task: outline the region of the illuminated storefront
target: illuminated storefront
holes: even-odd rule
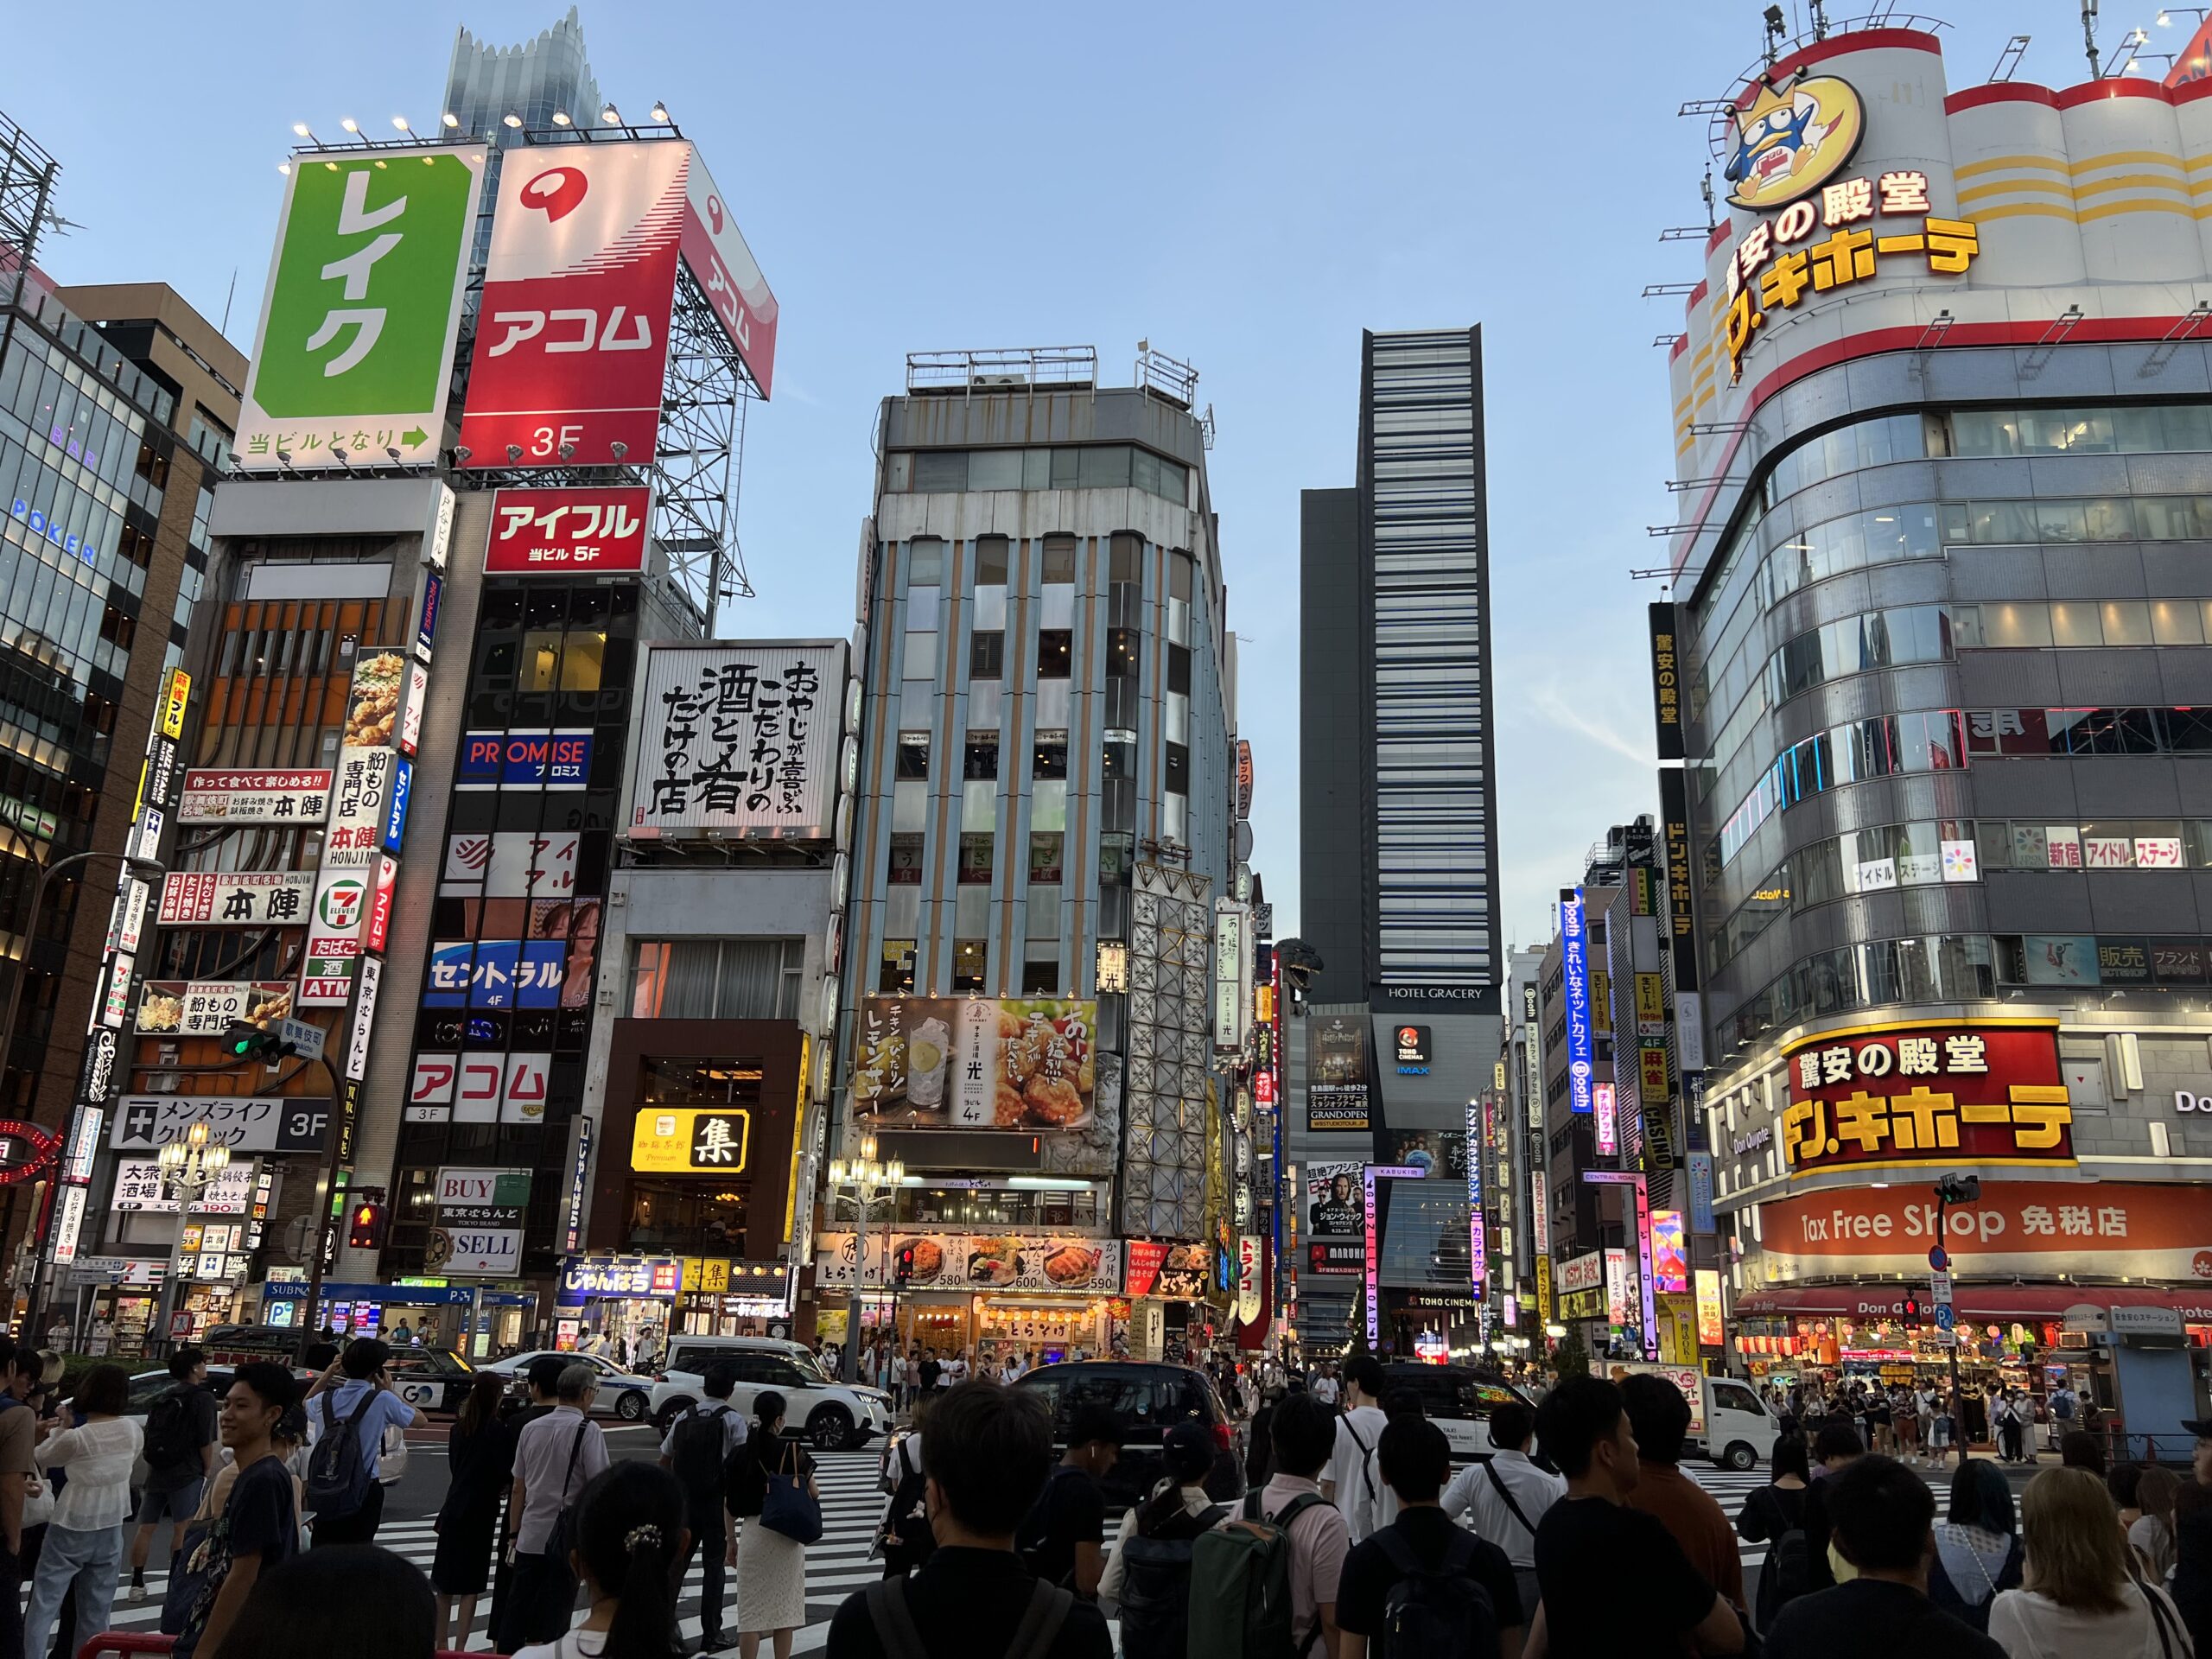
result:
[[[2166,1219],[2205,1196],[2212,1147],[2179,1103],[2212,1078],[2204,998],[2211,919],[2193,872],[2210,868],[2198,680],[2212,664],[2199,571],[2212,528],[2195,504],[2212,488],[2212,376],[2183,346],[2212,257],[2187,181],[2212,138],[2212,84],[2113,78],[2056,90],[2012,79],[1953,90],[1936,37],[1910,29],[1843,26],[1788,51],[1754,84],[1731,87],[1711,135],[1728,200],[1669,361],[1682,524],[1673,539],[1669,677],[1686,763],[1663,830],[1689,880],[1707,1020],[1706,1143],[1713,1151],[1732,1363],[1903,1374],[1938,1362],[2046,1389],[2045,1358],[2082,1310],[2192,1324],[2212,1262]],[[1946,1175],[1978,1175],[1981,1192],[1935,1237],[1933,1185]],[[1951,1260],[1936,1285],[1928,1251],[1941,1242]]]

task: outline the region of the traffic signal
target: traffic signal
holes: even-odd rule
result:
[[[1904,1323],[1909,1326],[1921,1326],[1924,1322],[1922,1305],[1916,1294],[1908,1294],[1904,1300],[1901,1310],[1901,1317]]]
[[[385,1206],[382,1203],[365,1201],[353,1204],[350,1210],[349,1245],[357,1249],[377,1249],[382,1247],[385,1230]]]
[[[296,1046],[285,1039],[278,1033],[243,1021],[232,1021],[223,1039],[226,1054],[236,1060],[262,1059],[270,1061],[297,1053]]]
[[[903,1286],[910,1281],[914,1273],[916,1251],[914,1244],[909,1243],[901,1246],[896,1252],[894,1265],[894,1277],[897,1284]]]

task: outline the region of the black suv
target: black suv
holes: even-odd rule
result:
[[[1231,1503],[1243,1497],[1245,1483],[1234,1423],[1205,1374],[1176,1363],[1103,1359],[1049,1364],[1025,1373],[1013,1386],[1039,1393],[1053,1410],[1055,1459],[1065,1454],[1069,1428],[1076,1410],[1087,1406],[1102,1407],[1116,1414],[1124,1426],[1120,1459],[1102,1484],[1109,1509],[1121,1510],[1142,1500],[1162,1477],[1161,1448],[1167,1428],[1190,1420],[1205,1424],[1213,1435],[1217,1455],[1205,1487],[1216,1502]]]

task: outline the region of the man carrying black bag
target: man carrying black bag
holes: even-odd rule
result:
[[[559,1376],[555,1410],[524,1427],[518,1439],[510,1512],[521,1516],[512,1558],[514,1569],[503,1612],[504,1624],[494,1628],[494,1650],[512,1654],[530,1644],[555,1642],[569,1630],[574,1609],[577,1583],[569,1560],[566,1512],[583,1486],[610,1462],[603,1433],[588,1416],[598,1373],[580,1361],[568,1365]]]
[[[719,1363],[704,1373],[702,1384],[706,1397],[676,1417],[661,1445],[660,1464],[673,1473],[684,1490],[690,1541],[671,1563],[672,1594],[679,1602],[682,1583],[695,1552],[702,1561],[700,1651],[713,1651],[731,1645],[722,1632],[723,1589],[731,1527],[724,1500],[726,1459],[745,1444],[747,1432],[744,1417],[728,1404],[736,1379],[733,1369]]]

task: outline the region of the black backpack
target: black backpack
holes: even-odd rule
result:
[[[1441,1567],[1433,1570],[1423,1567],[1399,1529],[1390,1525],[1374,1534],[1398,1578],[1385,1597],[1382,1630],[1370,1641],[1370,1651],[1378,1659],[1486,1659],[1499,1650],[1499,1626],[1490,1592],[1471,1574],[1478,1551],[1474,1536],[1455,1529]]]
[[[1190,1593],[1195,1541],[1217,1525],[1227,1511],[1217,1504],[1194,1516],[1186,1508],[1166,1518],[1151,1535],[1135,1532],[1118,1548],[1124,1570],[1120,1599],[1122,1652],[1149,1659],[1185,1659],[1190,1618]]]
[[[361,1421],[378,1396],[374,1386],[365,1389],[359,1403],[342,1421],[334,1416],[334,1393],[321,1395],[322,1429],[309,1458],[304,1484],[307,1508],[315,1516],[336,1520],[360,1510],[375,1480],[359,1433]]]
[[[195,1384],[181,1383],[156,1399],[150,1408],[143,1433],[143,1454],[149,1470],[166,1471],[198,1459],[199,1447],[188,1396],[198,1390]]]
[[[1774,1582],[1773,1605],[1777,1609],[1812,1589],[1811,1554],[1808,1535],[1802,1525],[1785,1529],[1775,1538],[1762,1580],[1771,1574]]]
[[[671,1471],[685,1493],[688,1519],[695,1533],[704,1527],[719,1534],[723,1526],[725,1418],[729,1408],[721,1402],[692,1404],[675,1425],[671,1442]]]
[[[1030,1570],[1042,1579],[1044,1573],[1039,1561],[1050,1541],[1050,1528],[1053,1515],[1052,1502],[1057,1483],[1065,1478],[1091,1479],[1084,1471],[1063,1464],[1055,1466],[1016,1533],[1015,1550]],[[1066,1588],[1064,1573],[1059,1581]]]

